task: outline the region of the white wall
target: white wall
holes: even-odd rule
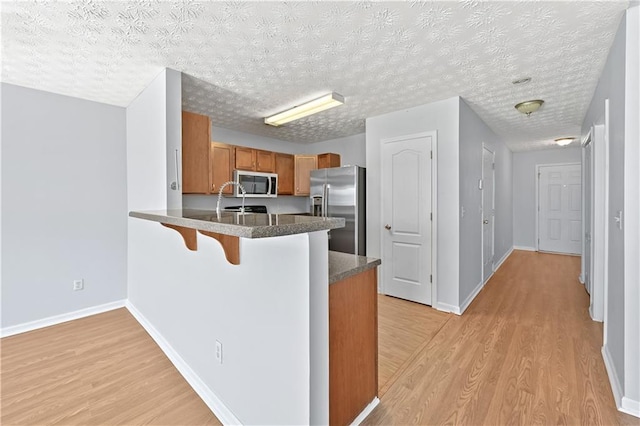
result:
[[[515,248],[527,248],[535,251],[536,243],[536,178],[536,165],[541,164],[570,163],[581,163],[581,149],[577,147],[549,149],[535,151],[517,152],[513,153],[513,244]]]
[[[327,232],[251,240],[240,239],[240,266],[227,263],[219,242],[198,234],[198,251],[189,251],[178,233],[157,223],[128,218],[128,290],[130,308],[177,365],[180,370],[223,422],[251,424],[309,424],[312,419],[319,423],[328,423],[328,313],[328,256],[317,255],[327,251]],[[165,70],[149,85],[127,109],[127,159],[129,187],[128,196],[130,210],[163,209],[167,202],[167,160],[171,153],[170,144],[163,136],[167,131],[167,123],[179,116],[180,99],[170,95],[181,80],[172,77],[173,70]],[[223,344],[222,366],[215,359],[215,340]],[[313,360],[310,353],[312,344],[316,353]]]
[[[614,219],[618,211],[624,210],[624,196],[625,184],[624,180],[625,100],[625,45],[626,25],[623,19],[616,35],[590,105],[582,125],[582,135],[586,136],[593,123],[604,123],[604,111],[605,99],[609,99],[610,109],[610,123],[608,136],[609,146],[609,179],[608,192],[609,196],[608,217],[609,230],[608,241],[609,252],[607,261],[608,267],[608,289],[605,298],[605,351],[613,371],[608,370],[623,387],[625,380],[624,344],[624,241],[623,232],[617,228]],[[614,396],[616,391],[614,386]]]
[[[482,192],[478,187],[478,182],[482,177],[483,142],[495,155],[495,209],[494,262],[498,262],[511,250],[513,238],[512,201],[512,153],[504,143],[461,98],[460,100],[459,144],[460,156],[459,160],[460,180],[460,209],[464,208],[465,212],[464,218],[460,213],[460,260],[460,279],[459,302],[461,306],[467,305],[473,295],[482,285]]]
[[[125,109],[121,108],[3,83],[2,90],[2,322],[3,328],[64,314],[126,298],[126,240],[127,206]],[[84,278],[84,291],[72,291],[72,281]]]
[[[366,167],[366,155],[365,132],[347,137],[324,141],[303,146],[304,152],[311,154],[336,153],[341,155],[341,165],[357,165],[362,167]]]
[[[166,76],[166,88],[165,90],[167,102],[164,104],[166,109],[165,113],[166,135],[166,160],[167,180],[166,184],[167,198],[167,207],[173,209],[178,209],[182,207],[182,192],[181,188],[182,180],[181,174],[182,128],[181,99],[182,99],[181,80],[182,73],[171,69],[166,69],[164,72]],[[176,182],[176,186],[172,190],[172,182]]]
[[[381,144],[383,139],[437,130],[437,165],[438,169],[437,212],[437,277],[437,301],[433,301],[433,306],[446,310],[452,310],[459,306],[459,223],[458,219],[459,203],[459,164],[458,131],[459,97],[454,97],[446,100],[370,118],[366,122],[367,206],[367,254],[372,257],[381,257],[381,201]],[[380,277],[385,266],[382,262]]]

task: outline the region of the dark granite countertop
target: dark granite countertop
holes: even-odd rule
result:
[[[222,212],[218,214],[214,211],[178,209],[174,210],[138,211],[131,211],[128,216],[205,231],[246,238],[264,238],[304,233],[344,227],[346,221],[342,218],[326,218],[310,216],[271,214]]]
[[[333,251],[329,251],[329,284],[340,281],[351,276],[356,275],[369,269],[376,267],[381,264],[381,260],[367,257]]]

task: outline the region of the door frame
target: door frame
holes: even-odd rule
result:
[[[562,162],[560,163],[552,163],[536,164],[535,171],[535,196],[536,200],[535,205],[535,251],[539,252],[539,198],[539,179],[540,167],[559,166],[566,166],[575,165],[582,166],[580,162]],[[564,253],[556,253],[561,255]],[[582,167],[580,172],[582,173]],[[566,254],[569,255],[574,255],[572,254]]]
[[[492,213],[491,230],[492,246],[491,275],[490,273],[485,281],[484,276],[484,238],[483,225],[482,221],[480,222],[481,238],[481,282],[485,285],[492,276],[495,271],[495,264],[494,260],[495,252],[495,191],[496,184],[495,179],[495,152],[491,150],[487,144],[483,142],[482,144],[483,152],[481,159],[482,187],[482,191],[484,191],[484,151],[485,149],[492,154],[492,165],[493,163],[492,173],[493,177],[492,182],[493,187],[492,190],[492,196],[491,205]],[[484,208],[484,192],[481,192],[481,204],[483,210]]]
[[[579,280],[586,288],[586,284],[585,277],[589,276],[591,288],[589,290],[591,302],[593,301],[593,252],[592,247],[594,226],[593,225],[593,201],[594,189],[593,191],[594,181],[593,175],[594,169],[594,142],[593,138],[594,130],[592,126],[588,133],[581,142],[582,171],[581,175],[582,181],[582,186],[581,190],[582,194],[582,246],[581,269]],[[591,194],[589,198],[591,202],[587,207],[586,202],[586,175],[585,171],[586,157],[585,150],[590,144],[591,154],[589,164],[588,163],[590,177],[589,190]],[[589,245],[587,244],[586,237],[587,230],[586,225],[586,212],[589,208],[590,216],[589,228],[588,230],[590,237]],[[585,267],[585,254],[588,249],[590,261],[588,272]]]
[[[437,309],[438,304],[437,293],[437,284],[438,280],[437,269],[437,202],[437,151],[437,130],[423,132],[382,139],[380,152],[382,153],[384,144],[398,142],[409,139],[428,137],[432,137],[431,156],[431,214],[431,277],[432,275],[431,307]],[[384,202],[383,193],[381,193],[380,213],[381,221],[384,217]],[[381,254],[383,251],[384,232],[382,226],[380,226],[380,242]],[[385,283],[381,278],[378,292],[384,294],[385,288]],[[381,166],[381,183],[385,178],[385,172]],[[379,277],[384,277],[384,273],[381,269]],[[384,260],[380,266],[382,270],[385,266]]]

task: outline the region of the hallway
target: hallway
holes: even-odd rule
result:
[[[594,322],[588,316],[589,297],[578,280],[580,257],[514,251],[462,316],[451,318],[424,348],[383,396],[380,404],[363,424],[465,424],[469,425],[540,424],[598,424],[603,425],[640,424],[640,419],[617,412],[600,352],[602,345],[602,324]]]

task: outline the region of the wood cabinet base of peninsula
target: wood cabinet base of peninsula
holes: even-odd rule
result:
[[[377,395],[378,385],[377,366],[378,362],[377,305],[377,267],[329,285],[329,424],[335,426],[349,425]]]

